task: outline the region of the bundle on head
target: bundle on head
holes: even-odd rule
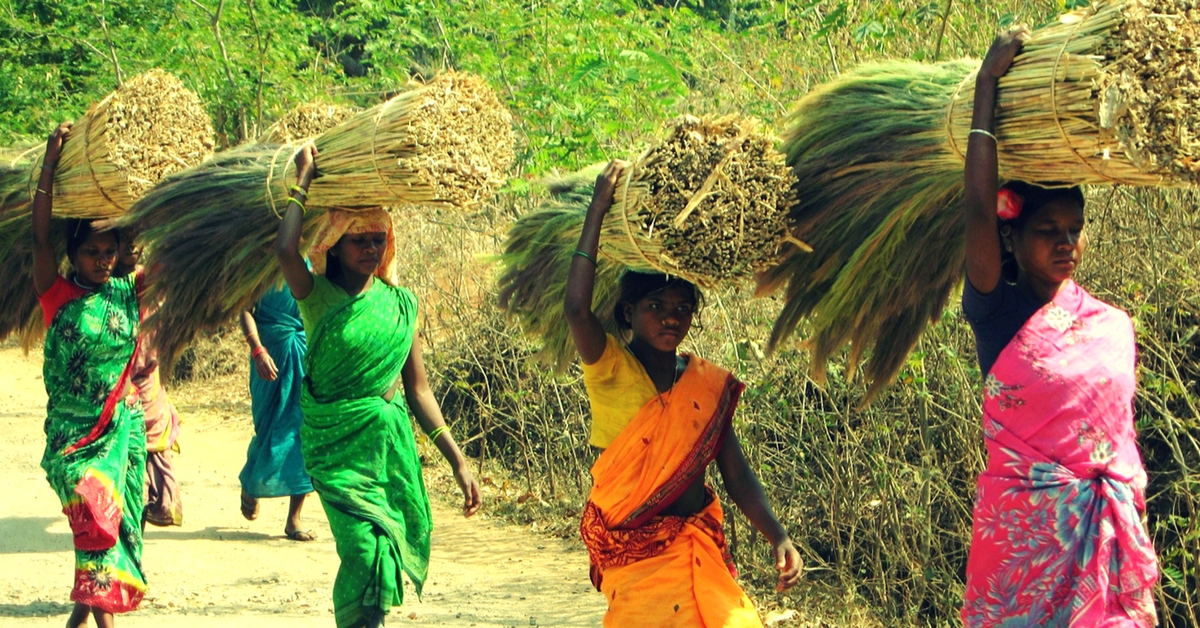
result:
[[[146,324],[156,331],[160,360],[169,374],[174,361],[198,333],[224,325],[282,279],[277,262],[270,251],[296,175],[293,158],[299,144],[255,144],[219,154],[207,163],[169,178],[138,203],[119,224],[135,228],[147,242],[147,260],[162,271],[146,297],[161,305]],[[468,205],[489,196],[504,179],[512,158],[512,133],[509,114],[479,78],[452,73],[363,112],[316,136],[317,174],[309,189],[303,243],[306,247],[331,208],[354,210],[403,203]],[[463,168],[455,170],[455,159],[462,158]]]
[[[356,115],[360,110],[354,107],[329,103],[312,102],[301,104],[286,113],[260,136],[256,142],[263,144],[283,144],[295,142],[316,136]]]
[[[606,215],[602,229],[593,307],[604,319],[611,317],[621,273],[628,269],[679,276],[701,286],[711,287],[747,279],[773,262],[782,243],[790,239],[785,217],[793,201],[791,175],[774,146],[775,139],[750,119],[728,116],[719,119],[687,117],[675,122],[669,135],[622,171],[614,192],[614,203]],[[542,355],[561,369],[570,363],[574,352],[562,310],[569,264],[582,228],[597,166],[586,175],[581,173],[546,185],[555,195],[540,209],[520,218],[511,228],[501,257],[500,306],[520,319],[526,331],[543,339]]]
[[[760,294],[786,285],[785,304],[771,334],[774,348],[807,319],[814,377],[821,378],[830,355],[850,343],[850,374],[868,349],[869,399],[896,376],[926,324],[937,320],[952,290],[960,283],[964,262],[963,167],[977,61],[938,63],[890,62],[860,67],[801,98],[789,120],[783,146],[796,177],[795,235],[812,245],[813,253],[792,252],[760,278]],[[1064,16],[1058,23],[1035,31],[999,85],[995,128],[1001,177],[1059,185],[1114,184],[1181,186],[1197,183],[1200,157],[1196,117],[1182,114],[1200,105],[1200,47],[1196,2],[1134,1],[1102,3]]]
[[[197,96],[182,85],[178,78],[158,69],[135,76],[93,106],[73,124],[53,177],[53,233],[60,234],[69,218],[107,218],[121,215],[162,178],[198,163],[211,156],[214,143],[212,125]],[[39,143],[24,151],[7,151],[8,157],[0,167],[0,316],[0,340],[23,326],[26,347],[41,337],[42,327],[30,278],[32,244],[30,206],[40,173],[45,145]]]

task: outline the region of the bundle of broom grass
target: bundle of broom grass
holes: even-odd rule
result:
[[[55,171],[52,234],[60,255],[65,251],[65,224],[69,218],[102,218],[119,216],[164,176],[203,161],[213,153],[213,128],[197,96],[185,88],[176,77],[159,69],[135,76],[93,106],[73,124]],[[21,329],[26,350],[39,339],[44,331],[31,281],[32,245],[30,206],[40,174],[45,145],[37,143],[4,151],[0,173],[0,340]]]
[[[829,357],[849,343],[851,377],[868,349],[868,400],[895,378],[928,322],[937,321],[952,291],[961,281],[964,263],[963,167],[977,62],[966,60],[935,64],[896,61],[862,66],[800,99],[789,120],[783,146],[796,177],[798,202],[791,214],[797,236],[812,245],[813,253],[789,252],[781,263],[760,276],[759,291],[763,295],[786,285],[785,303],[772,331],[771,346],[776,347],[807,319],[814,378],[822,380]],[[996,129],[1001,176],[1053,185],[1110,184],[1185,186],[1197,183],[1200,145],[1195,116],[1183,115],[1200,104],[1200,44],[1196,1],[1134,0],[1102,3],[1066,15],[1057,23],[1035,31],[999,84]]]
[[[301,104],[286,113],[262,134],[256,141],[261,144],[283,144],[292,143],[319,135],[359,113],[360,109],[344,105],[321,102],[310,102]]]
[[[281,280],[281,273],[270,249],[296,177],[293,156],[304,144],[259,144],[223,152],[208,162],[167,179],[135,206],[118,224],[136,229],[147,243],[147,261],[162,271],[146,297],[161,304],[146,325],[155,330],[160,360],[169,374],[176,358],[200,332],[220,328]],[[316,177],[309,188],[302,243],[306,246],[325,221],[327,209],[363,209],[395,204],[470,206],[490,196],[504,180],[513,159],[511,117],[492,91],[476,76],[448,73],[335,125],[312,139],[319,151]]]
[[[620,174],[614,193],[614,203],[603,221],[593,305],[612,332],[611,318],[621,274],[626,271],[660,272],[681,277],[707,288],[746,280],[773,263],[784,241],[803,246],[789,235],[785,217],[793,202],[791,174],[774,146],[776,140],[752,119],[735,116],[702,119],[688,116],[677,121],[664,139],[646,151]],[[595,176],[602,164],[546,185],[553,194],[540,209],[522,217],[511,227],[501,256],[500,307],[519,318],[526,332],[543,339],[542,356],[561,370],[570,363],[574,353],[562,308],[570,259],[581,232]]]

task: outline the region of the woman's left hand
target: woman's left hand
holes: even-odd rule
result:
[[[779,574],[776,591],[781,591],[795,586],[800,580],[803,563],[798,551],[788,537],[773,547],[773,552]]]
[[[470,517],[478,511],[482,502],[479,489],[472,473],[465,462],[454,469],[454,476],[464,496],[464,502],[463,513],[465,517]]]

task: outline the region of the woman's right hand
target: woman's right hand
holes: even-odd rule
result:
[[[622,160],[612,160],[597,177],[595,184],[592,201],[589,207],[589,212],[597,212],[603,216],[613,204],[616,185],[622,172],[629,164]]]
[[[309,143],[296,152],[294,162],[296,166],[298,179],[303,187],[312,179],[315,172],[315,164],[318,153],[315,144]]]
[[[267,381],[276,381],[278,374],[278,369],[272,358],[267,350],[264,348],[253,355],[253,360],[254,366],[259,377]]]
[[[52,169],[56,166],[61,156],[62,149],[73,123],[69,122],[62,122],[50,135],[47,141],[46,150],[43,159],[43,166]]]
[[[978,75],[998,79],[1007,73],[1024,42],[1031,36],[1031,32],[1027,25],[1015,25],[1007,31],[997,36],[985,57]]]

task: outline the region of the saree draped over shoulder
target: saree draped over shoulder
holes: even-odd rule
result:
[[[677,499],[713,462],[730,428],[735,407],[744,387],[730,372],[692,355],[687,367],[670,392],[649,401],[598,458],[592,469],[594,484],[581,522],[581,534],[590,554],[593,583],[608,599],[605,627],[662,626],[706,628],[763,626],[753,605],[736,582],[736,572],[723,535],[723,512],[715,494],[709,489],[709,504],[700,512],[689,517],[665,516],[658,514]]]
[[[304,376],[304,357],[306,349],[306,336],[297,304],[288,289],[284,288],[266,294],[258,302],[253,313],[261,343],[273,360],[278,370],[277,378],[273,381],[262,379],[254,368],[250,367],[250,382],[251,404],[255,433],[248,446],[247,460],[239,476],[242,489],[250,496],[260,498],[302,495],[313,491],[312,483],[305,469],[300,442],[300,431],[303,418],[300,405],[301,387]]]
[[[47,440],[42,462],[48,481],[60,499],[74,536],[76,564],[72,600],[118,614],[136,609],[147,589],[141,565],[142,542],[143,486],[145,475],[146,439],[142,408],[130,381],[139,328],[138,301],[133,277],[115,279],[61,306],[50,324],[44,346],[44,380],[49,399],[45,427]]]
[[[967,627],[1017,626],[1074,627],[1148,627],[1157,624],[1152,591],[1158,576],[1157,559],[1141,520],[1147,478],[1136,445],[1133,416],[1136,347],[1131,321],[1125,313],[1094,298],[1069,281],[1053,300],[1035,314],[1003,350],[986,379],[982,419],[989,464],[979,477],[962,617]]]
[[[333,599],[338,628],[362,626],[373,616],[403,602],[402,572],[407,573],[419,595],[427,574],[432,526],[429,503],[418,459],[412,427],[402,390],[397,390],[391,402],[383,398],[399,376],[409,354],[416,326],[417,302],[412,292],[376,281],[370,289],[335,306],[317,322],[309,340],[301,401],[304,417],[300,438],[307,469],[328,517],[341,562],[334,584]]]

